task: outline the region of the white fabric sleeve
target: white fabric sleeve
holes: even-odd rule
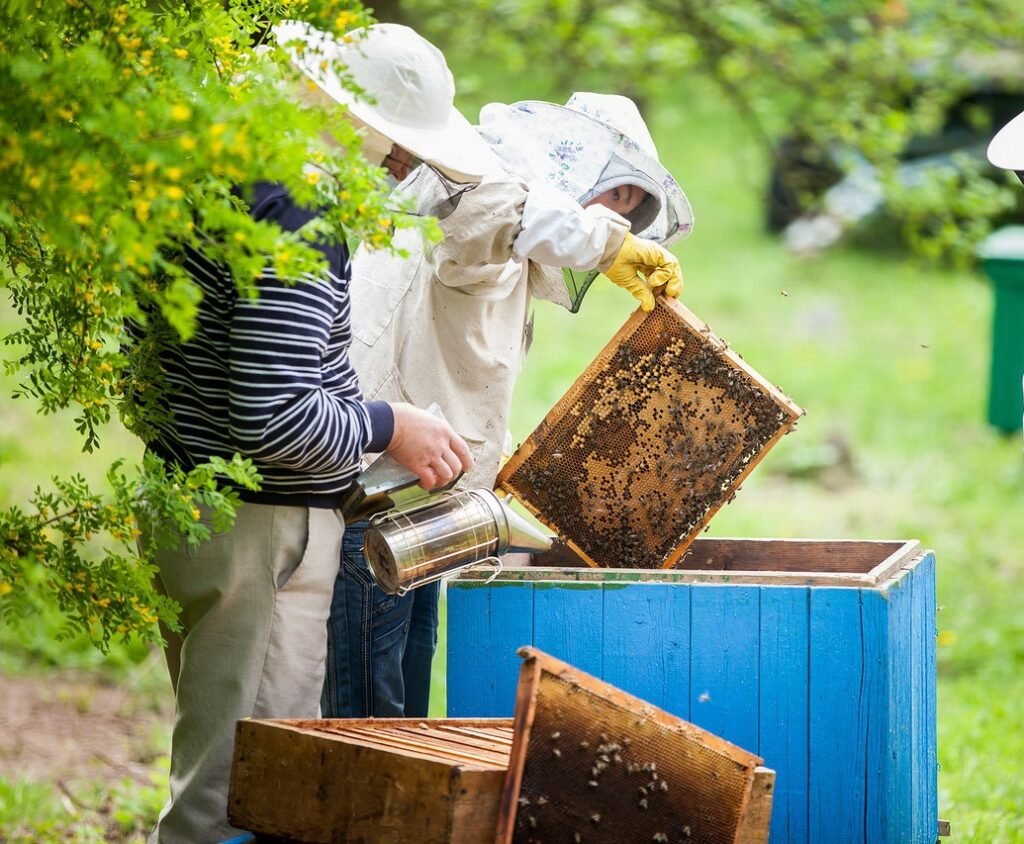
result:
[[[629,227],[627,220],[609,209],[599,206],[584,208],[568,196],[538,180],[530,181],[522,215],[522,228],[513,243],[513,253],[518,258],[556,267],[584,270],[607,267],[621,246]]]

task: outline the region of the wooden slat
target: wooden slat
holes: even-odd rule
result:
[[[514,738],[498,811],[495,840],[496,844],[510,844],[515,830],[515,823],[526,760],[528,741],[536,710],[536,700],[542,669],[541,663],[535,659],[525,659],[521,665],[516,695],[515,716],[513,726]]]
[[[552,655],[596,676],[602,676],[602,583],[543,583],[534,585],[534,637],[532,642],[520,642],[519,645],[532,644]]]
[[[765,767],[758,767],[754,773],[749,804],[743,818],[736,840],[737,844],[768,844],[769,840],[776,773]]]
[[[449,617],[456,615],[464,621],[456,625],[449,625],[447,640],[448,655],[447,710],[450,717],[473,716],[511,716],[516,693],[516,679],[518,671],[517,647],[534,642],[532,589],[517,584],[501,585],[496,581],[488,587],[449,589],[447,597]]]
[[[759,672],[758,656],[759,618],[759,590],[751,587],[695,586],[691,589],[691,614],[690,721],[742,747],[757,749],[759,743],[758,704]]]
[[[809,593],[807,589],[784,587],[761,587],[760,592],[759,677],[759,755],[765,759],[765,764],[776,771],[771,836],[772,844],[802,844],[808,840],[808,676],[809,642],[808,633]]]
[[[755,585],[823,586],[865,588],[877,586],[903,568],[912,567],[923,553],[918,541],[886,542],[855,540],[779,540],[707,539],[694,542],[694,557],[688,556],[679,563],[683,568],[665,570],[531,566],[503,569],[499,581],[527,581],[603,582],[720,583]],[[480,582],[490,577],[489,573],[469,570],[459,575],[458,582]],[[849,555],[850,561],[842,562],[844,555]],[[705,568],[688,568],[691,564]]]
[[[864,783],[865,805],[863,809],[865,841],[895,841],[903,839],[901,835],[894,836],[887,806],[887,771],[892,763],[889,738],[891,719],[891,685],[898,680],[889,675],[887,655],[891,646],[889,639],[889,608],[887,596],[878,590],[860,590],[861,635],[859,645],[863,652],[864,676],[861,681],[857,707],[863,712],[864,724],[858,735],[864,747],[864,761],[861,776]]]
[[[702,539],[695,542],[676,568],[687,570],[741,571],[843,573],[869,575],[875,583],[880,579],[873,570],[885,571],[886,563],[895,555],[905,556],[909,545],[916,547],[918,543],[860,540],[770,539]]]
[[[916,793],[924,795],[923,799],[916,801],[915,829],[921,829],[922,839],[933,829],[939,812],[938,799],[936,652],[936,563],[934,555],[930,551],[910,573],[914,583],[912,625],[914,640],[912,675],[914,684],[914,760]]]
[[[903,572],[888,587],[886,597],[889,610],[889,646],[886,663],[886,671],[889,677],[889,716],[887,740],[895,757],[901,760],[913,761],[914,727],[912,657],[914,633],[911,629],[914,582],[907,572]],[[903,830],[908,836],[914,827],[914,764],[893,764],[886,764],[885,793],[881,796],[890,826],[893,831]],[[918,836],[908,840],[923,840]]]
[[[831,840],[838,828],[846,841],[889,840],[866,838],[868,823],[874,827],[874,818],[866,818],[866,800],[883,801],[878,773],[868,766],[882,764],[879,733],[885,729],[886,671],[882,663],[884,652],[885,616],[879,612],[885,602],[864,606],[862,590],[820,588],[811,590],[809,633],[810,638],[809,799],[809,840]]]
[[[484,750],[472,750],[463,745],[443,744],[428,737],[418,739],[367,729],[365,730],[351,730],[333,734],[354,744],[445,763],[456,763],[463,766],[472,766],[486,769],[498,765],[502,765],[507,758],[507,753]]]
[[[689,674],[691,653],[690,636],[690,591],[687,587],[660,583],[625,583],[621,584],[605,584],[603,591],[602,679],[682,718],[690,720]],[[657,653],[651,653],[651,642],[660,642],[661,646]]]

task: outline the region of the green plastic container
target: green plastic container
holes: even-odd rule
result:
[[[1024,395],[1021,390],[1024,377],[1024,226],[1008,226],[997,231],[984,241],[979,251],[983,267],[993,284],[994,296],[991,369],[988,408],[988,420],[991,425],[1008,433],[1021,429],[1024,410]]]

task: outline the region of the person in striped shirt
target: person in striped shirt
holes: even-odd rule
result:
[[[363,452],[385,450],[417,474],[426,489],[441,485],[474,464],[466,443],[446,423],[405,402],[364,401],[347,352],[350,342],[349,255],[342,242],[315,241],[327,264],[321,276],[285,281],[268,266],[256,281],[257,297],[242,297],[228,268],[191,249],[183,253],[183,265],[202,292],[195,335],[186,342],[166,344],[162,350],[164,421],[153,420],[157,432],[147,448],[186,470],[215,456],[251,458],[264,480],[258,493],[244,491],[234,527],[197,546],[156,550],[157,587],[181,605],[181,633],[166,633],[166,657],[176,701],[170,768],[170,797],[149,839],[152,844],[213,844],[239,833],[228,823],[228,785],[235,723],[245,717],[317,717],[324,670],[327,620],[345,525],[335,506],[359,470]],[[344,63],[374,103],[354,103],[332,77],[315,76],[327,108],[343,104],[368,137],[364,149],[378,165],[387,156],[396,172],[416,156],[455,178],[482,177],[490,153],[453,105],[453,80],[441,52],[406,27],[379,24],[346,46],[298,23],[287,23],[275,31],[282,44],[303,41],[308,49],[291,55],[304,73],[314,51]],[[317,217],[317,210],[299,207],[280,184],[259,183],[242,193],[253,217],[296,232]]]

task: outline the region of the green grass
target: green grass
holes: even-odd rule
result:
[[[1019,596],[1024,580],[1024,460],[1021,437],[1000,435],[985,424],[991,295],[979,272],[923,266],[891,251],[842,248],[813,261],[792,258],[760,226],[760,192],[765,162],[740,125],[706,98],[668,91],[651,124],[666,164],[679,176],[694,206],[698,222],[691,238],[676,248],[686,276],[685,303],[731,343],[751,365],[808,411],[795,433],[783,439],[746,482],[737,499],[714,518],[710,534],[721,536],[918,539],[936,551],[938,570],[940,815],[953,823],[954,841],[1024,842],[1024,784],[1019,776],[1024,746],[1024,627]],[[512,433],[522,441],[629,313],[633,301],[607,282],[598,281],[576,317],[542,303],[537,305],[537,335],[517,393]],[[69,421],[36,420],[21,403],[2,403],[0,501],[19,500],[54,467],[106,464],[76,455]],[[0,631],[4,671],[70,663],[105,671],[90,651],[52,644],[53,620],[43,618],[24,637]],[[45,785],[0,781],[0,830],[12,802],[21,800],[22,812],[47,823],[53,806],[41,797]],[[847,444],[853,468],[836,480],[815,470],[832,437]],[[435,673],[434,712],[443,713],[443,639]],[[132,454],[133,443],[119,436],[112,440],[115,452]],[[143,655],[127,648],[116,656],[128,665]],[[56,441],[56,458],[46,455]]]

